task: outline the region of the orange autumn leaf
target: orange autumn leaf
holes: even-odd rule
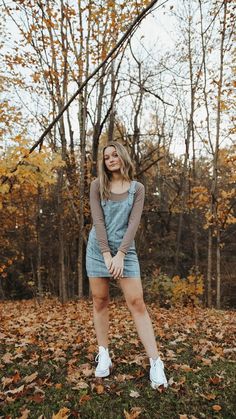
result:
[[[65,407],[64,407],[60,409],[58,413],[52,415],[52,419],[67,419],[69,417],[70,409],[69,409]]]
[[[223,408],[219,405],[213,405],[212,408],[214,411],[219,411]]]
[[[95,391],[96,389],[97,394],[103,394],[105,389],[103,385],[102,384],[98,384],[100,385],[95,386]]]
[[[142,409],[139,407],[133,407],[130,412],[127,412],[124,408],[124,413],[125,419],[135,419],[139,417],[142,412]]]
[[[89,395],[84,394],[86,395],[81,396],[79,400],[79,404],[82,404],[91,399],[91,396]]]

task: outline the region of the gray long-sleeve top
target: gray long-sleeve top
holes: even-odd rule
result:
[[[97,178],[91,182],[90,189],[90,205],[94,228],[95,226],[96,236],[102,253],[111,251],[109,247],[107,235],[105,226],[103,210],[101,204],[99,188],[99,179]],[[144,185],[139,182],[137,182],[133,205],[129,218],[128,227],[125,233],[121,244],[118,249],[119,250],[126,254],[134,238],[138,228],[140,221],[144,203],[145,191]],[[111,191],[110,200],[115,201],[123,200],[128,197],[128,191],[118,194]]]

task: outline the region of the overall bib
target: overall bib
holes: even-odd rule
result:
[[[101,205],[103,210],[105,226],[107,234],[109,248],[110,248],[112,256],[115,256],[122,241],[124,235],[128,227],[129,217],[132,209],[136,187],[136,181],[132,181],[128,193],[128,197],[120,201],[102,200]],[[106,267],[96,236],[95,226],[93,226],[89,234],[86,252],[86,269],[88,277],[111,277],[111,275]],[[135,242],[133,240],[124,258],[124,264],[123,277],[129,277],[140,278],[140,268],[135,246]]]

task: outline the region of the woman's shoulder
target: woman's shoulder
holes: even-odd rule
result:
[[[145,187],[144,186],[142,183],[136,180],[135,179],[136,185],[136,192],[139,192],[144,191]]]

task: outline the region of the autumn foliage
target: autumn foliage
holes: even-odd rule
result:
[[[165,46],[159,39],[161,26],[157,23],[146,48],[143,32],[133,30],[129,38],[88,83],[41,143],[31,152],[36,140],[65,105],[75,91],[104,59],[149,1],[110,1],[92,2],[24,1],[2,3],[0,27],[1,31],[0,52],[4,68],[0,83],[0,132],[1,136],[0,185],[0,298],[5,299],[50,295],[57,295],[64,303],[68,298],[83,297],[89,293],[85,267],[85,255],[87,236],[92,223],[89,205],[89,184],[97,173],[96,168],[100,147],[109,139],[120,141],[126,146],[134,162],[137,179],[145,185],[146,194],[144,212],[136,239],[144,287],[159,305],[180,304],[230,306],[235,305],[235,196],[236,150],[233,138],[235,133],[234,100],[235,78],[233,36],[235,4],[229,1],[209,3],[200,0],[181,4],[157,3],[151,14],[140,23],[139,31],[147,18],[155,16],[170,24],[175,18],[175,34],[168,38],[174,44]],[[156,33],[157,39],[151,50],[151,41]]]

